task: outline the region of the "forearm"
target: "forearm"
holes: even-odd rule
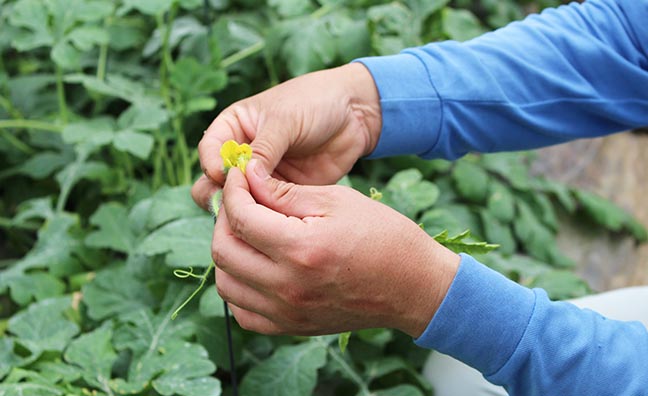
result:
[[[412,153],[427,157],[456,158],[470,151],[487,152],[527,149],[558,143],[582,137],[598,136],[648,124],[648,23],[648,0],[590,0],[581,5],[575,4],[547,11],[465,43],[449,41],[406,50],[400,55],[360,59],[371,71],[380,93],[383,120],[380,141],[372,156]]]
[[[648,353],[648,333],[640,323],[609,321],[593,311],[582,310],[568,303],[549,301],[543,291],[524,288],[476,262],[472,257],[464,255],[457,275],[444,301],[424,333],[415,342],[420,346],[436,349],[452,356],[480,370],[491,382],[505,386],[511,395],[587,395],[638,395],[648,389],[648,371],[645,366]]]

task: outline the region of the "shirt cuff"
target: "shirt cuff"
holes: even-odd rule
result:
[[[382,116],[382,127],[380,137],[376,147],[368,158],[375,158],[406,154],[415,154],[423,156],[433,148],[437,142],[441,124],[442,102],[431,80],[425,65],[416,55],[409,53],[402,53],[398,55],[360,58],[354,61],[363,64],[371,73],[379,93]]]
[[[460,266],[448,292],[437,312],[421,336],[414,341],[416,345],[445,353],[475,368],[485,375],[493,374],[500,369],[514,352],[526,329],[535,307],[535,295],[533,291],[514,282],[478,262],[469,255],[461,254]]]

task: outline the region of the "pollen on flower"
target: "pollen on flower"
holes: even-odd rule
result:
[[[233,167],[237,167],[245,174],[246,166],[252,155],[252,149],[248,144],[244,143],[239,145],[235,140],[227,140],[221,147],[220,152],[223,162],[225,172],[226,171]]]

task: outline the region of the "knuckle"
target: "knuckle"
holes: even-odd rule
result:
[[[272,179],[276,184],[273,189],[272,198],[282,206],[290,206],[294,202],[297,197],[297,193],[298,187],[294,183],[279,181],[281,180]]]
[[[220,264],[224,262],[224,258],[222,253],[223,249],[220,246],[212,245],[211,252],[212,260],[216,263]]]
[[[307,238],[311,243],[291,250],[290,257],[291,261],[295,264],[303,268],[321,269],[325,264],[333,258],[330,250],[326,245],[319,243],[312,243],[316,239]]]
[[[246,221],[241,209],[237,207],[228,211],[227,218],[231,230],[234,235],[240,237],[246,234],[247,221]]]

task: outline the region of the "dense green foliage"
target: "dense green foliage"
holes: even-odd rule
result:
[[[159,395],[212,396],[230,393],[222,302],[213,287],[207,288],[172,321],[171,314],[197,285],[173,276],[173,268],[204,270],[209,267],[212,219],[192,203],[188,186],[200,173],[195,146],[214,115],[227,104],[302,73],[347,62],[362,55],[395,53],[402,48],[444,38],[465,40],[557,1],[469,0],[414,0],[388,2],[379,0],[235,0],[0,0],[0,275],[0,395]],[[587,293],[587,285],[568,270],[572,264],[556,247],[557,213],[582,217],[614,232],[629,232],[644,241],[645,229],[621,210],[598,197],[529,175],[530,156],[526,154],[471,156],[454,164],[406,157],[360,163],[345,182],[366,193],[373,185],[383,193],[383,201],[422,224],[426,231],[450,245],[474,238],[500,244],[500,249],[480,258],[525,285],[546,287],[553,297],[564,298]],[[420,395],[432,392],[417,373],[428,352],[416,348],[406,336],[384,328],[355,332],[344,354],[338,349],[336,336],[305,338],[260,336],[234,328],[234,340],[242,395]]]

